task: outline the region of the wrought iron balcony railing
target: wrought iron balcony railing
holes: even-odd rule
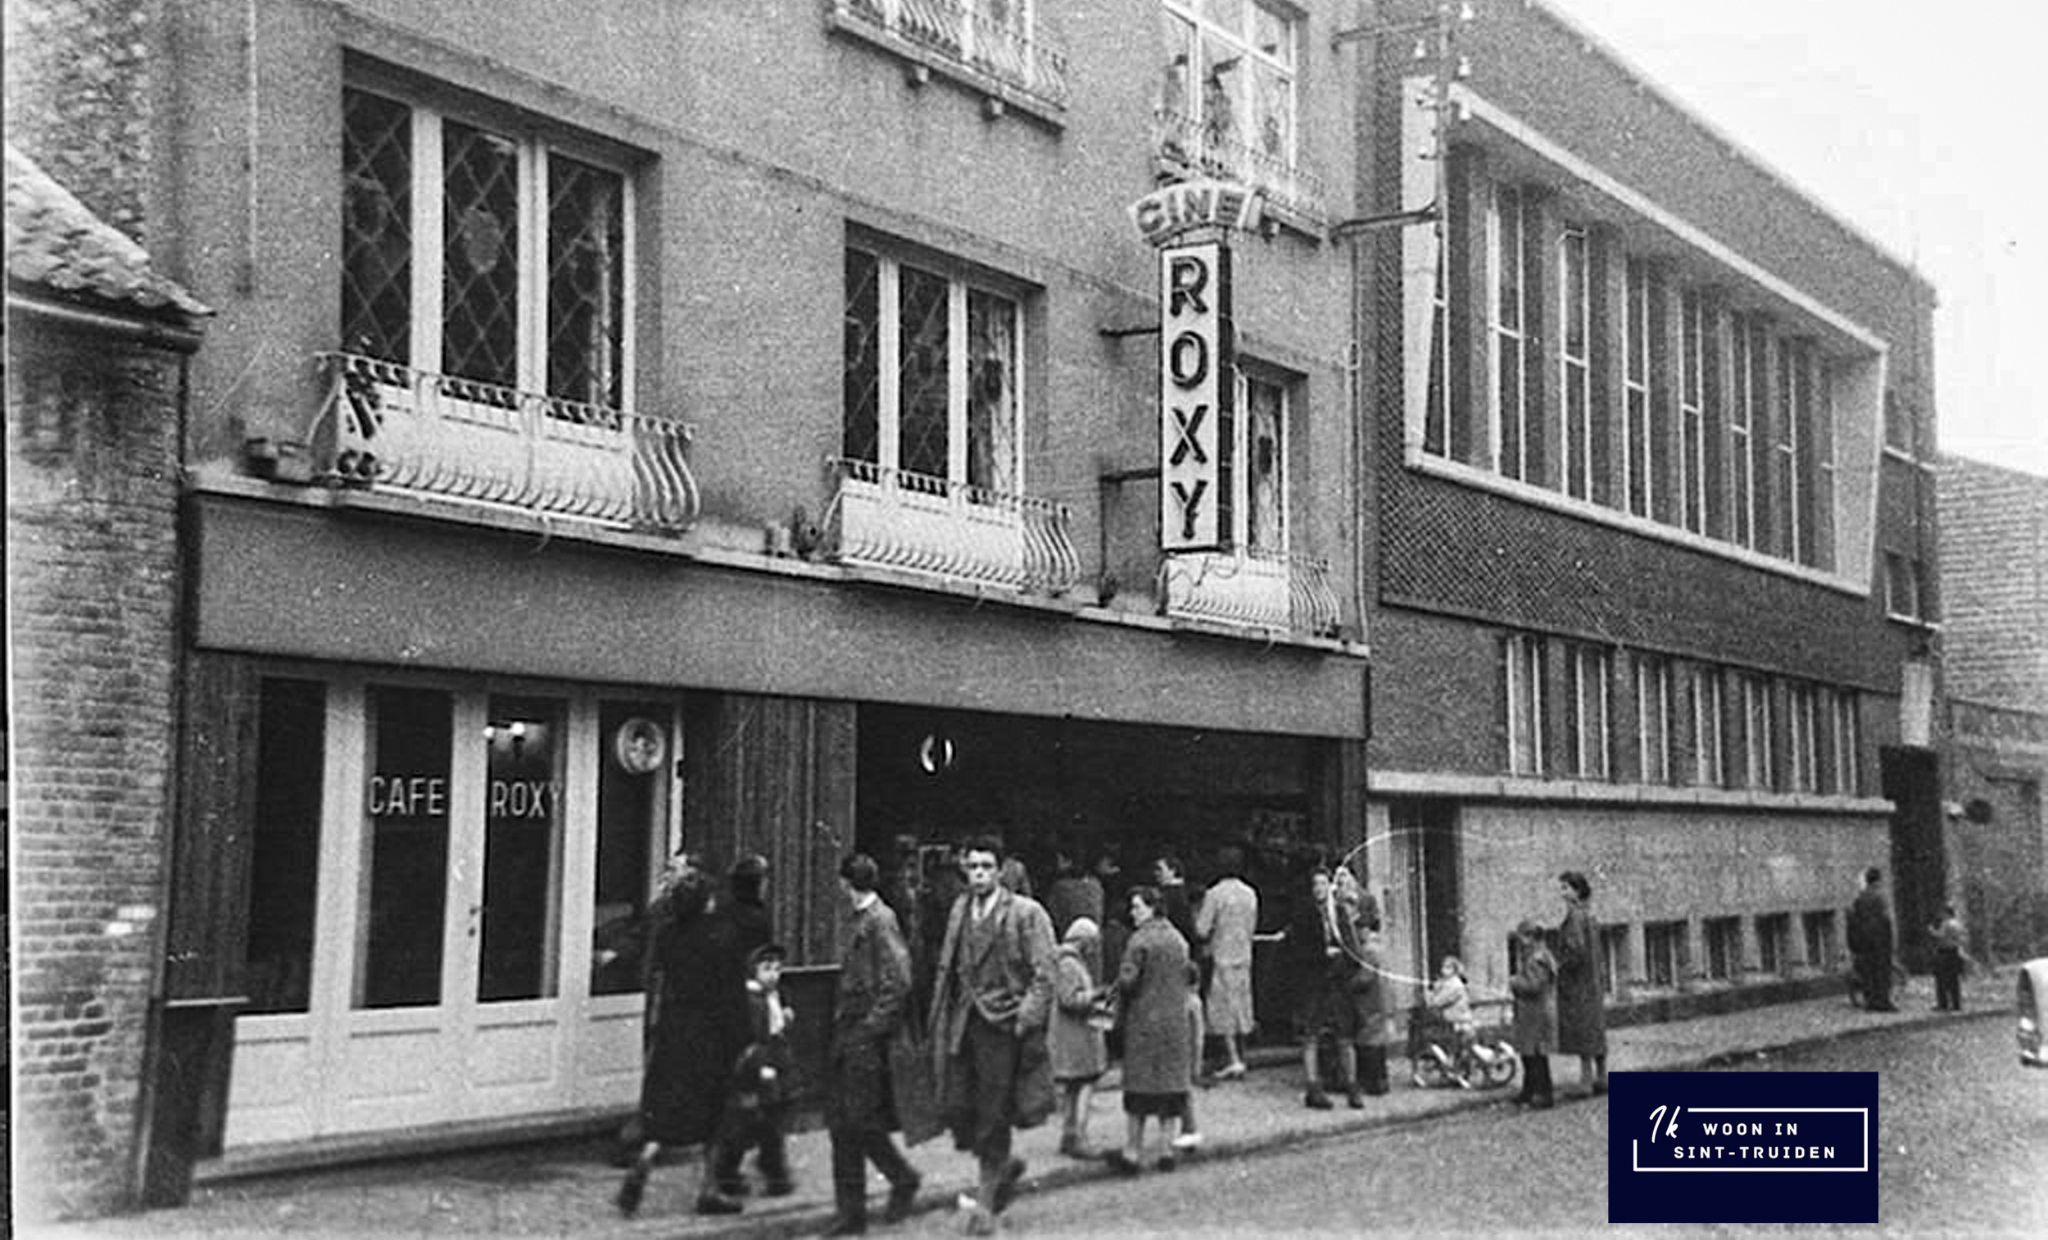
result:
[[[1071,539],[1069,508],[1048,500],[990,490],[836,456],[827,460],[834,491],[824,525],[834,557],[842,563],[923,573],[955,581],[1054,595],[1066,594],[1079,581],[1079,561]]]
[[[1049,38],[1028,0],[830,0],[830,15],[841,28],[870,35],[885,45],[897,38],[949,66],[1003,84],[1045,104],[1064,109],[1068,100],[1068,60],[1064,50]]]
[[[1319,637],[1337,637],[1342,617],[1327,561],[1315,557],[1241,552],[1181,552],[1164,557],[1160,568],[1161,594],[1167,615],[1229,626]]]
[[[314,444],[316,469],[327,482],[398,490],[626,527],[679,533],[696,519],[700,495],[686,456],[692,432],[683,423],[430,372],[355,354],[336,352],[319,356],[330,382]]]
[[[1326,218],[1326,195],[1322,178],[1299,163],[1240,142],[1226,134],[1218,134],[1200,120],[1179,113],[1164,110],[1155,112],[1155,149],[1163,163],[1191,174],[1233,181],[1257,187],[1268,201],[1318,224]]]

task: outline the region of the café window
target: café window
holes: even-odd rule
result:
[[[362,839],[363,904],[352,986],[353,1006],[363,1008],[431,1005],[439,1002],[449,851],[453,700],[446,691],[374,685],[369,691],[368,716],[370,764]]]
[[[493,695],[482,740],[486,750],[484,800],[485,824],[481,934],[477,999],[491,1001],[555,997],[559,988],[560,875],[564,860],[563,772],[566,710],[562,701]]]
[[[307,1012],[313,955],[324,769],[326,691],[320,682],[267,677],[260,684],[257,727],[255,801],[250,860],[248,931],[245,954],[248,1015]]]
[[[843,452],[847,458],[902,472],[904,484],[943,493],[953,484],[1004,494],[1020,491],[1022,315],[1020,301],[961,272],[856,247],[845,250],[845,301],[843,325]]]

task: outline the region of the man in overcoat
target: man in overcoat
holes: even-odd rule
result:
[[[1012,1154],[1013,1128],[1043,1122],[1055,1104],[1045,1043],[1054,980],[1055,948],[1049,915],[1035,900],[1004,889],[997,881],[1001,844],[987,837],[971,840],[960,853],[967,887],[953,905],[936,965],[931,1040],[941,1108],[958,1148],[975,1153],[981,1178],[969,1234],[993,1235],[996,1217],[1008,1206],[1026,1167]]]
[[[1891,999],[1892,968],[1894,945],[1893,923],[1882,889],[1882,869],[1871,867],[1865,871],[1863,888],[1852,903],[1847,920],[1847,941],[1866,1010],[1889,1012],[1898,1010]]]
[[[841,960],[834,1000],[827,1065],[826,1122],[830,1136],[836,1215],[826,1235],[862,1235],[867,1223],[866,1167],[871,1161],[891,1184],[885,1219],[899,1222],[913,1209],[921,1178],[889,1136],[896,1121],[888,1047],[906,1018],[912,983],[911,956],[895,912],[878,894],[879,868],[871,856],[855,853],[843,859],[838,874],[851,908],[841,931]]]

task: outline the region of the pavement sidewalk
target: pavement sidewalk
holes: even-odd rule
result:
[[[793,1134],[788,1147],[799,1191],[778,1201],[750,1200],[743,1215],[709,1219],[690,1212],[698,1175],[693,1159],[656,1169],[638,1217],[622,1220],[610,1203],[619,1179],[599,1141],[564,1142],[201,1186],[185,1208],[23,1230],[22,1235],[120,1240],[127,1237],[611,1236],[760,1237],[815,1234],[828,1223],[832,1210],[828,1142],[822,1130]],[[1898,997],[1899,1013],[1864,1013],[1841,995],[1680,1021],[1610,1030],[1610,1071],[1685,1070],[1724,1065],[1859,1032],[2001,1015],[2011,1019],[2013,971],[1975,971],[1964,983],[1964,1014],[1935,1012],[1930,978],[1913,978]],[[1268,1055],[1245,1079],[1196,1090],[1196,1108],[1206,1144],[1177,1174],[1201,1176],[1204,1165],[1286,1145],[1505,1105],[1514,1087],[1494,1090],[1418,1089],[1409,1084],[1406,1060],[1391,1062],[1392,1093],[1367,1100],[1365,1110],[1308,1111],[1303,1105],[1298,1063],[1292,1055]],[[1031,1195],[1111,1175],[1105,1164],[1061,1157],[1056,1122],[1018,1135],[1017,1151],[1030,1165],[1014,1215],[1028,1221]],[[910,1151],[925,1180],[918,1208],[947,1211],[975,1182],[974,1162],[941,1137]],[[1091,1114],[1089,1141],[1103,1150],[1121,1141],[1121,1094],[1110,1088],[1098,1092]],[[1555,1059],[1561,1106],[1580,1096],[1574,1061]],[[872,1177],[872,1228],[878,1235],[882,1180]]]

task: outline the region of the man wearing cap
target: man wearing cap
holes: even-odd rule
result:
[[[932,1043],[940,1105],[958,1148],[976,1153],[981,1181],[969,1227],[970,1235],[993,1235],[996,1219],[1010,1203],[1026,1165],[1012,1154],[1013,1127],[1043,1122],[1054,1103],[1045,1041],[1054,979],[1054,945],[1050,917],[1034,899],[1004,889],[998,882],[1000,843],[985,837],[969,841],[960,854],[968,889],[954,902],[937,962],[932,1010]],[[1043,1089],[1025,1088],[1042,1079]]]
[[[872,1162],[891,1183],[885,1218],[893,1223],[910,1215],[922,1180],[889,1136],[896,1119],[888,1047],[906,1018],[912,982],[911,956],[895,912],[878,894],[879,869],[872,857],[858,853],[847,856],[839,867],[840,882],[851,907],[842,928],[840,969],[835,990],[827,1063],[825,1117],[830,1139],[836,1213],[826,1235],[856,1235],[865,1232],[867,1219],[867,1163]]]

